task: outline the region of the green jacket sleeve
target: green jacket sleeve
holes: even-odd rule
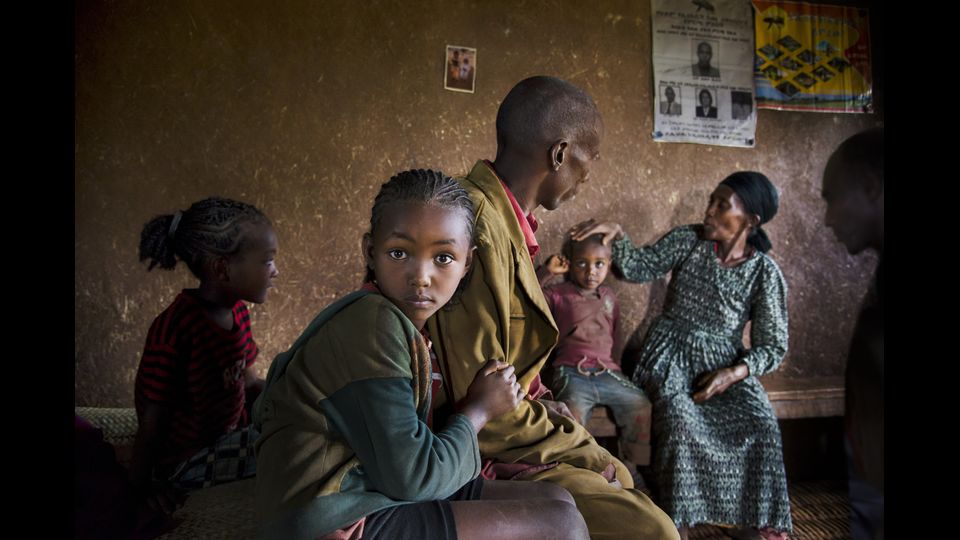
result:
[[[435,434],[419,419],[413,403],[410,379],[394,377],[369,379],[352,382],[321,403],[324,412],[333,425],[344,437],[357,456],[372,488],[396,500],[413,501],[426,501],[446,498],[480,473],[480,458],[476,435],[470,422],[462,415],[453,415],[445,429]]]

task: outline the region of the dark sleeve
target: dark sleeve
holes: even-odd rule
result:
[[[786,298],[787,288],[782,274],[774,262],[770,261],[760,273],[758,286],[751,303],[751,347],[741,359],[749,368],[751,375],[758,376],[771,372],[777,368],[785,356],[788,343],[788,324]]]
[[[335,428],[343,435],[359,459],[370,483],[378,491],[394,499],[408,501],[426,501],[446,498],[480,473],[480,457],[476,435],[471,424],[464,415],[452,415],[446,428],[435,434],[420,420],[415,411],[410,379],[399,377],[366,379],[352,382],[321,403],[322,409]]]
[[[650,246],[636,247],[625,233],[623,238],[613,243],[613,262],[620,270],[625,280],[640,283],[651,281],[667,274],[681,262],[699,240],[696,232],[690,225],[673,229]]]

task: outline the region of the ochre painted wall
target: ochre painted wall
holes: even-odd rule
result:
[[[782,191],[781,213],[767,227],[789,286],[791,348],[781,374],[790,377],[840,375],[856,309],[876,262],[873,256],[850,257],[823,226],[824,206],[819,197],[820,174],[830,150],[850,134],[881,123],[882,115],[805,114],[760,110],[756,149],[653,143],[649,2],[633,0],[561,1],[302,2],[204,1],[133,2],[127,1],[81,1],[76,8],[75,283],[76,405],[131,406],[134,375],[149,324],[181,289],[197,283],[185,267],[148,273],[136,258],[141,225],[155,215],[187,208],[192,201],[215,194],[255,203],[273,219],[280,240],[279,284],[265,304],[252,307],[254,335],[261,347],[260,372],[265,375],[270,359],[288,346],[319,308],[358,285],[364,270],[358,248],[378,186],[399,170],[423,166],[461,175],[478,159],[495,156],[494,121],[500,98],[521,78],[540,73],[563,77],[588,90],[601,108],[606,127],[601,166],[577,198],[554,212],[536,211],[542,225],[538,237],[547,252],[559,249],[563,230],[593,215],[621,221],[635,241],[651,242],[675,225],[700,221],[710,190],[728,173],[741,168],[766,172]],[[478,47],[477,93],[453,93],[441,88],[445,44]],[[664,284],[630,285],[610,281],[622,300],[626,331],[645,328],[663,296]]]

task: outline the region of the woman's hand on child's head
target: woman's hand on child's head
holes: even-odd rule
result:
[[[558,275],[567,273],[569,270],[569,262],[566,258],[559,254],[553,254],[546,260],[545,267],[551,275]]]
[[[503,362],[491,359],[478,371],[468,389],[461,412],[467,416],[474,425],[476,431],[480,430],[487,421],[515,409],[523,398],[525,393],[517,382],[513,366]]]
[[[592,218],[576,225],[570,229],[569,234],[572,239],[576,241],[580,241],[594,234],[603,234],[603,245],[608,245],[613,241],[621,239],[623,235],[622,227],[618,223],[612,222],[599,222]]]

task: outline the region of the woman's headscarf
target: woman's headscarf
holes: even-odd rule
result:
[[[772,244],[761,226],[769,221],[776,215],[779,204],[779,195],[775,187],[766,176],[760,173],[751,171],[740,171],[730,175],[719,184],[730,187],[736,193],[749,213],[759,215],[760,223],[753,229],[748,237],[747,242],[754,247],[764,253],[771,249]]]

